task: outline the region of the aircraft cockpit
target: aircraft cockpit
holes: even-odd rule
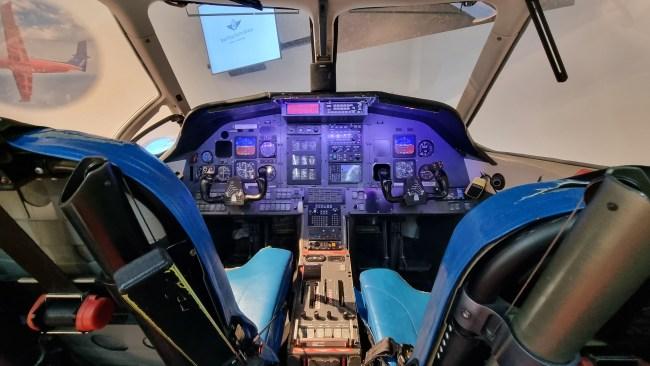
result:
[[[573,69],[565,67],[546,15],[589,26],[615,23],[593,1],[491,0],[480,1],[332,0],[105,0],[75,4],[58,0],[0,0],[0,15],[8,58],[0,60],[0,84],[12,86],[1,94],[0,161],[0,365],[293,366],[516,366],[648,366],[650,333],[650,168],[629,160],[647,145],[628,141],[624,131],[608,119],[644,97],[639,90],[618,103],[602,103],[602,91],[642,78],[593,83],[614,73],[593,71],[619,53],[602,54],[601,42],[633,54],[641,52],[629,38],[639,26],[622,15],[623,30],[598,37],[596,56],[581,70],[572,53]],[[499,89],[498,75],[514,70],[516,83],[491,119],[509,121],[489,134],[495,140],[565,148],[564,155],[588,145],[583,154],[625,158],[605,165],[494,150],[475,142],[469,128],[493,87]],[[592,95],[545,101],[532,85],[523,92],[521,70],[531,61],[542,60],[546,78],[567,83],[569,69]],[[562,32],[570,40],[589,38],[591,27]],[[534,123],[562,117],[570,121],[562,130]],[[526,45],[513,68],[504,68],[518,42]],[[114,119],[119,125],[111,136],[98,130]],[[636,58],[620,74],[645,64]],[[607,135],[607,144],[596,144],[600,135]],[[643,126],[633,132],[643,142]],[[581,118],[566,118],[567,110]]]
[[[340,249],[347,248],[347,226],[350,216],[431,215],[452,215],[466,213],[477,202],[464,195],[470,180],[464,159],[487,159],[467,136],[463,125],[454,110],[442,104],[402,99],[383,93],[358,95],[278,95],[251,100],[237,105],[201,107],[189,117],[178,143],[165,158],[165,162],[174,170],[193,195],[202,214],[210,220],[241,215],[266,217],[277,216],[299,216],[302,220],[306,243],[311,249],[325,248]]]
[[[446,244],[457,221],[480,201],[465,194],[470,181],[465,159],[489,160],[469,138],[457,113],[447,105],[381,93],[297,94],[264,95],[234,104],[201,106],[188,116],[178,142],[163,158],[191,193],[216,242],[219,255],[226,267],[244,265],[251,255],[268,246],[287,249],[295,253],[299,275],[293,291],[295,298],[289,312],[293,321],[289,354],[298,362],[305,347],[320,338],[320,350],[336,346],[354,362],[361,356],[361,340],[366,333],[357,326],[357,298],[361,298],[359,272],[376,267],[391,269],[409,278],[423,291],[429,289]]]

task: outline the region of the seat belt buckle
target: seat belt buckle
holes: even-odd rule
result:
[[[115,305],[110,298],[90,294],[72,293],[68,294],[56,293],[49,293],[40,295],[31,308],[26,319],[27,326],[32,330],[46,334],[81,334],[101,329],[109,323],[115,310]]]

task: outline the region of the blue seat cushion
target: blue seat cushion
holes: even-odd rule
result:
[[[281,307],[285,300],[291,281],[292,254],[288,250],[267,247],[260,250],[243,266],[225,270],[237,304],[242,312],[255,324],[262,340],[268,343],[273,349],[278,339],[271,339],[277,334],[278,330],[273,330],[270,324],[275,314]],[[277,316],[282,320],[282,324],[284,320],[283,313]]]
[[[415,345],[418,332],[422,322],[430,293],[417,290],[411,287],[397,272],[387,269],[370,269],[361,273],[360,278],[361,291],[367,311],[367,322],[375,342],[388,336],[397,342],[403,344]]]

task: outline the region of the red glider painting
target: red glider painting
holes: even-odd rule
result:
[[[78,71],[85,72],[88,58],[87,53],[87,44],[86,40],[78,42],[76,52],[71,59],[66,62],[32,58],[28,56],[20,31],[15,19],[11,2],[6,2],[0,6],[0,16],[2,21],[7,51],[7,59],[0,59],[0,68],[9,69],[13,74],[22,102],[29,102],[32,95],[32,81],[34,73],[63,73],[73,71]]]

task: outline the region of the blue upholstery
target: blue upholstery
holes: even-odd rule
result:
[[[508,189],[486,200],[469,212],[457,225],[447,247],[432,289],[430,293],[413,290],[396,272],[385,269],[373,269],[362,272],[360,278],[362,295],[367,311],[367,323],[375,341],[391,336],[396,342],[416,345],[411,360],[428,360],[436,338],[440,333],[445,313],[448,309],[455,288],[478,253],[500,238],[535,222],[569,213],[584,206],[582,199],[584,192],[585,183],[573,180],[559,180],[524,185]],[[393,360],[389,360],[389,364],[394,365]]]
[[[424,315],[430,293],[413,289],[397,272],[387,269],[378,269],[365,270],[360,276],[361,291],[365,305],[367,309],[368,323],[375,341],[387,337],[391,337],[398,343],[414,345],[417,339],[417,333]]]
[[[261,337],[273,350],[277,352],[281,339],[281,328],[279,336],[277,327],[269,325],[273,317],[284,301],[291,282],[292,255],[288,250],[267,247],[260,250],[243,266],[227,270],[226,273],[229,281],[237,304],[240,309],[256,326],[258,331],[262,332]],[[279,315],[283,323],[284,317]]]

